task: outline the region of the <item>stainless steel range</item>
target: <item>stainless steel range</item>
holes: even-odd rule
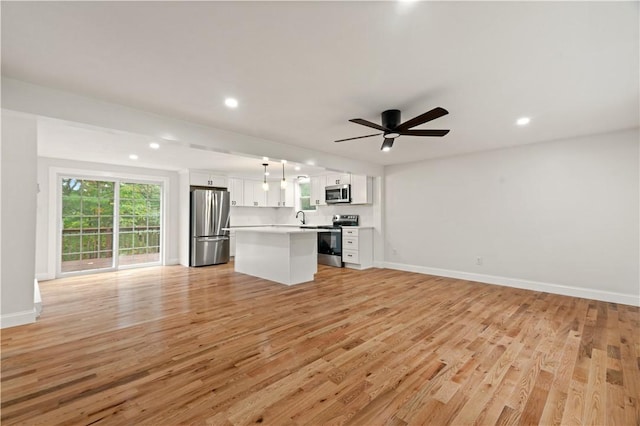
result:
[[[340,267],[344,266],[342,259],[342,226],[358,226],[359,222],[359,215],[334,215],[332,221],[332,225],[318,226],[317,228],[323,230],[318,232],[318,263],[333,266]]]

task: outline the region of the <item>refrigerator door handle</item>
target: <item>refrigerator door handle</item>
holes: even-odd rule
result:
[[[198,242],[216,242],[229,240],[229,237],[198,237],[196,238]]]

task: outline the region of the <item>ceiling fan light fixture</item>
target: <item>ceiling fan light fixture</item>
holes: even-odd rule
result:
[[[524,126],[529,124],[530,122],[530,118],[528,117],[522,117],[518,119],[517,118],[516,124],[520,126]]]
[[[350,119],[349,122],[361,125],[384,132],[380,133],[335,140],[335,142],[342,142],[384,135],[384,142],[381,148],[384,151],[388,151],[393,145],[393,141],[397,138],[401,136],[442,137],[449,133],[449,130],[437,129],[431,129],[417,130],[413,128],[449,114],[447,110],[441,107],[436,107],[407,121],[401,122],[401,111],[396,109],[385,110],[381,114],[381,124],[374,123],[361,118]]]

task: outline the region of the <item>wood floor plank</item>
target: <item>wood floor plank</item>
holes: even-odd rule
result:
[[[640,424],[639,392],[640,388],[640,313],[637,307],[496,286],[455,279],[383,269],[360,271],[320,266],[314,282],[289,287],[234,272],[233,263],[205,268],[157,267],[67,278],[40,283],[44,309],[37,323],[1,330],[1,424],[125,424],[308,425],[312,424],[395,425],[440,424]]]

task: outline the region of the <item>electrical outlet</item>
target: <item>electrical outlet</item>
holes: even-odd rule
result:
[[[476,257],[476,265],[481,266],[483,265],[483,258],[481,257]]]

